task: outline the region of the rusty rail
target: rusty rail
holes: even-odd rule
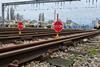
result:
[[[98,34],[100,33],[100,31],[93,31],[91,32],[79,33],[68,36],[62,37],[56,39],[56,38],[49,40],[39,42],[35,43],[33,43],[25,45],[21,45],[13,47],[6,48],[4,49],[0,49],[0,58],[1,62],[0,60],[0,66],[3,67],[8,67],[6,66],[14,60],[18,60],[19,61],[19,65],[26,62],[31,60],[39,56],[45,52],[46,52],[50,49],[59,49],[59,45],[60,47],[63,43],[64,42],[68,42],[68,43],[75,40],[87,37]]]

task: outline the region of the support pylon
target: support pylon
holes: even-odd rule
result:
[[[19,34],[20,36],[22,34],[20,29]]]
[[[56,36],[56,38],[59,38],[59,33],[57,33]]]

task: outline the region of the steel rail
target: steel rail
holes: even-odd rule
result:
[[[1,34],[0,35],[0,41],[11,39],[18,39],[16,40],[29,37],[33,38],[36,37],[40,37],[49,36],[53,35],[53,36],[57,34],[55,32],[49,33],[51,32],[34,32],[36,33],[32,32],[30,33],[23,33],[19,35],[18,33],[14,34],[16,33],[3,34],[5,33]],[[65,35],[77,33],[81,33],[85,31],[68,31],[66,32],[62,32],[58,34],[61,35]]]
[[[58,49],[60,45],[61,46],[63,43],[64,42],[70,42],[74,40],[80,39],[86,37],[87,37],[98,34],[100,33],[100,31],[96,31],[92,32],[89,32],[77,34],[63,37],[55,39],[48,40],[34,43],[29,44],[25,45],[15,46],[17,47],[10,47],[9,49],[5,48],[6,49],[8,50],[11,49],[12,50],[5,52],[2,53],[2,50],[0,50],[1,51],[0,56],[0,61],[1,59],[0,63],[0,66],[4,67],[6,64],[6,66],[12,61],[16,59],[20,62],[18,63],[21,64],[33,59],[39,56],[45,52],[47,52],[49,48],[50,49]],[[14,48],[12,49],[10,48]]]
[[[74,34],[69,36],[61,37],[57,39],[54,38],[54,39],[42,41],[28,44],[26,46],[26,44],[14,46],[8,47],[1,49],[0,48],[0,53],[6,52],[18,49],[23,48],[34,46],[41,44],[42,44],[55,41],[66,39],[71,38],[77,37],[78,38],[77,36],[84,35],[86,35],[87,33],[77,33],[79,34]],[[89,35],[90,33],[90,35],[95,33],[91,32],[88,32],[88,34]],[[96,33],[98,33],[97,31]]]
[[[3,48],[0,49],[0,53],[6,52],[18,49],[23,48],[34,46],[45,43],[51,42],[64,39],[73,37],[74,36],[72,35],[77,36],[74,34],[69,36],[66,36],[62,38],[55,39],[55,38],[51,40],[47,40],[38,42],[28,44],[18,45],[9,47]],[[50,37],[52,35],[51,33]],[[80,34],[82,34],[81,32]],[[48,34],[47,33],[47,35],[48,35]],[[43,35],[42,34],[42,36],[43,36]],[[46,36],[46,35],[45,34],[45,36]]]

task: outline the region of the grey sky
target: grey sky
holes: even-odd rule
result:
[[[16,13],[18,13],[22,14],[25,18],[26,19],[36,19],[37,21],[38,17],[38,14],[44,12],[45,14],[45,19],[48,20],[55,18],[53,17],[54,15],[53,16],[55,8],[58,14],[59,12],[60,16],[60,19],[64,21],[66,21],[66,19],[71,19],[80,24],[90,24],[92,20],[92,19],[99,18],[100,18],[100,14],[99,16],[100,12],[100,0],[98,0],[97,7],[96,9],[96,4],[95,2],[93,6],[92,3],[88,3],[84,2],[87,0],[81,0],[81,2],[72,2],[71,4],[68,2],[67,2],[61,6],[61,3],[57,4],[53,3],[55,4],[51,3],[45,4],[40,4],[40,7],[39,4],[36,8],[36,5],[28,5],[24,6],[26,5],[22,6],[23,5],[19,6],[15,6],[17,7],[16,9]],[[0,0],[0,7],[1,7],[1,3],[3,2],[7,2],[22,1],[27,1],[25,0]],[[0,17],[1,15],[1,8],[0,9]],[[60,9],[61,8],[63,9]]]

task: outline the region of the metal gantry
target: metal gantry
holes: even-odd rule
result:
[[[2,6],[14,5],[20,5],[25,4],[29,4],[42,3],[46,3],[55,2],[59,2],[72,1],[81,1],[79,0],[35,0],[31,1],[28,1],[16,2],[4,3],[3,2],[4,5]]]
[[[16,2],[3,3],[2,4],[2,12],[3,24],[4,26],[4,22],[5,16],[4,18],[5,14],[5,7],[7,6],[14,5],[18,5],[31,4],[44,3],[59,2],[63,2],[70,1],[81,1],[79,0],[34,0],[32,1],[28,1]]]

